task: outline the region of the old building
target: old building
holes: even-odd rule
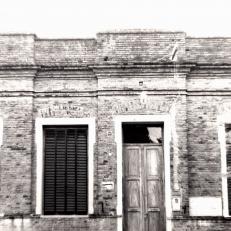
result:
[[[20,34],[0,35],[0,231],[55,231],[62,230],[94,231],[98,230],[111,231],[173,231],[203,230],[226,231],[231,229],[231,47],[231,38],[192,38],[181,32],[135,31],[98,33],[96,39],[41,39],[29,34]]]

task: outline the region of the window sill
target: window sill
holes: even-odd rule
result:
[[[48,219],[53,219],[51,218],[57,219],[66,218],[64,219],[69,218],[87,218],[91,219],[106,218],[119,218],[123,216],[121,215],[112,215],[100,214],[102,215],[96,214],[80,215],[46,215],[36,214],[32,216],[34,217]]]
[[[89,215],[39,215],[40,218],[89,218]]]

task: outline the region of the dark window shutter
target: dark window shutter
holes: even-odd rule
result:
[[[69,127],[70,126],[62,127],[59,126],[55,127],[46,126],[44,127],[45,135],[45,147],[44,180],[44,214],[48,215],[59,214],[83,214],[83,215],[88,213],[88,170],[87,147],[87,126]]]
[[[45,133],[45,155],[44,176],[44,213],[46,214],[50,214],[54,213],[55,209],[55,201],[56,193],[55,189],[56,171],[55,163],[56,155],[55,157],[56,151],[56,134],[54,130],[46,130]]]
[[[227,166],[228,172],[231,168],[231,144],[226,144],[226,154]],[[229,215],[231,215],[231,178],[229,177],[227,177],[228,193],[228,201]]]
[[[88,190],[87,183],[87,179],[86,177],[88,172],[87,171],[87,167],[88,163],[86,154],[87,150],[86,134],[83,132],[79,132],[77,138],[77,154],[78,152],[77,159],[77,177],[76,181],[77,195],[77,202],[76,200],[77,206],[77,210],[78,214],[85,214],[87,210],[87,203],[85,203],[87,200]]]
[[[231,129],[230,125],[225,127],[227,128],[225,129],[226,133],[226,156],[227,172],[229,173],[231,169]],[[229,215],[231,215],[231,177],[227,177],[228,194],[228,203]]]
[[[230,166],[231,168],[231,144],[226,144],[226,159],[228,169]]]
[[[228,192],[228,205],[229,215],[231,215],[231,178],[229,177],[227,178]]]

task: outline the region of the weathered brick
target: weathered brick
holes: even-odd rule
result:
[[[189,216],[189,197],[222,197],[220,146],[218,136],[217,116],[223,113],[231,113],[231,88],[230,56],[231,42],[230,38],[188,38],[183,32],[133,31],[127,32],[99,33],[96,39],[48,40],[39,39],[32,35],[0,35],[0,115],[4,122],[3,145],[0,149],[0,214],[6,215],[0,219],[0,230],[8,231],[83,230],[117,230],[117,178],[115,130],[114,118],[118,115],[171,115],[171,125],[175,130],[171,137],[171,185],[172,195],[179,196],[182,202],[180,212],[173,212],[172,223],[173,230],[210,230],[223,231],[230,230],[230,219],[221,217],[198,217],[194,218]],[[94,149],[94,215],[86,218],[45,218],[35,216],[36,196],[36,164],[35,123],[36,118],[85,118],[96,117],[96,143]],[[112,181],[115,185],[115,189],[110,191],[102,187],[103,181]],[[173,63],[171,59],[172,52],[177,42],[178,64]],[[146,93],[146,99],[142,103],[141,92]],[[179,184],[179,190],[174,187],[175,183]],[[172,109],[175,104],[175,115]]]

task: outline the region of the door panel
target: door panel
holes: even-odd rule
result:
[[[163,154],[161,146],[144,146],[144,164],[147,169],[145,176],[144,174],[145,182],[144,189],[147,193],[147,198],[145,198],[146,203],[145,212],[148,217],[148,221],[146,221],[146,227],[147,227],[145,231],[151,231],[155,230],[160,231],[164,230],[165,221],[164,220],[164,209],[163,176]]]
[[[124,192],[123,196],[124,220],[124,231],[164,231],[165,229],[164,195],[163,184],[163,153],[161,145],[145,144],[124,144],[124,151],[123,160],[124,165],[123,168],[124,172],[123,181],[123,188]]]
[[[126,175],[128,178],[136,176],[139,180],[140,174],[140,156],[140,151],[141,151],[139,147],[136,147],[132,148],[132,147],[127,149],[126,158]]]
[[[146,153],[146,157],[147,175],[150,176],[159,176],[161,174],[159,170],[160,170],[161,165],[160,156],[158,150],[155,146],[153,147],[146,147],[145,145],[144,149],[145,155]]]
[[[159,198],[161,197],[160,192],[160,185],[158,181],[154,180],[148,180],[147,183],[147,201],[148,209],[151,208],[159,208],[160,202]]]
[[[127,225],[127,229],[125,230],[130,231],[141,230],[141,218],[139,213],[135,212],[129,212],[128,215],[127,224],[130,224],[128,225]]]
[[[124,180],[124,210],[126,223],[125,221],[124,226],[124,230],[132,231],[137,230],[142,230],[142,218],[141,220],[142,215],[141,214],[142,210],[141,205],[142,205],[140,200],[141,198],[141,148],[138,146],[134,146],[130,147],[126,148],[124,163],[124,171],[125,175]]]
[[[140,185],[138,181],[136,180],[131,180],[129,181],[128,182],[128,187],[127,185],[128,189],[127,191],[128,193],[128,207],[131,208],[140,208]]]
[[[160,213],[158,212],[149,212],[148,215],[148,225],[147,230],[152,231],[161,231],[163,230],[160,223]]]

